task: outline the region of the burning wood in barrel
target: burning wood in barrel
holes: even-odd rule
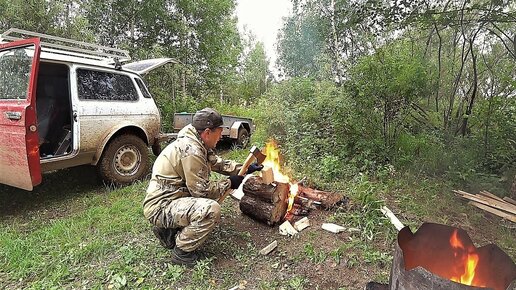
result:
[[[491,244],[476,248],[468,235],[464,230],[439,224],[425,223],[413,234],[407,226],[398,233],[398,242],[396,242],[389,284],[384,287],[379,287],[377,283],[370,283],[365,289],[389,289],[393,290],[416,289],[443,289],[459,290],[482,289],[505,290],[516,289],[516,266],[509,256],[498,247]]]

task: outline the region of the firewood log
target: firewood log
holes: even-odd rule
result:
[[[264,184],[259,176],[252,177],[244,184],[243,189],[244,195],[239,204],[241,212],[262,222],[266,223],[271,226],[281,221],[285,215],[287,208],[287,202],[289,189],[289,185],[284,183],[270,184]]]
[[[329,209],[338,205],[341,203],[345,202],[345,197],[340,194],[332,192],[323,191],[314,189],[300,185],[299,186],[299,195],[308,199],[320,202],[325,209]]]

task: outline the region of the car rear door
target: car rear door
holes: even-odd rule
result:
[[[178,64],[176,63],[179,63],[175,60],[171,58],[158,58],[156,59],[149,59],[130,63],[123,65],[122,68],[125,69],[133,71],[141,75],[144,75],[155,69],[160,67],[168,63]]]
[[[40,43],[38,38],[17,41],[9,43],[0,44],[0,183],[32,191],[34,185],[41,183],[41,174],[36,113],[36,88],[40,51]]]

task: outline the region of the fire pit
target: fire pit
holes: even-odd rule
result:
[[[246,214],[254,219],[272,226],[284,221],[291,222],[303,216],[307,215],[310,209],[322,208],[329,209],[340,204],[345,203],[346,199],[341,194],[319,190],[304,186],[303,182],[304,178],[300,181],[296,182],[292,181],[290,177],[284,174],[281,169],[279,149],[275,142],[271,141],[266,144],[264,154],[266,158],[263,162],[264,168],[262,171],[262,177],[254,176],[247,178],[243,183],[239,206],[242,213]],[[263,173],[270,173],[264,176]]]
[[[509,256],[495,245],[490,244],[479,248],[475,247],[468,235],[464,230],[444,225],[425,223],[413,234],[407,226],[399,232],[395,250],[388,289],[394,290],[413,289],[450,289],[454,290],[483,289],[503,290],[510,289],[516,289],[516,266]]]

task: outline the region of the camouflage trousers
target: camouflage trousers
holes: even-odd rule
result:
[[[161,208],[150,218],[150,222],[157,227],[164,228],[179,228],[180,230],[176,237],[176,246],[184,251],[189,252],[193,251],[201,246],[215,227],[220,222],[221,210],[220,205],[214,200],[203,198],[187,197],[183,197],[162,203]]]

